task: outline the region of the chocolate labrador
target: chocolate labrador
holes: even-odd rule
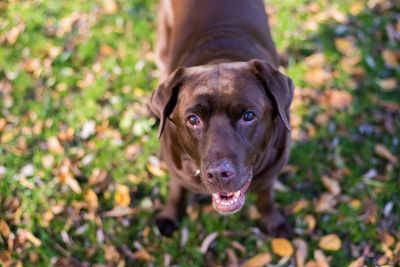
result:
[[[156,223],[161,233],[170,236],[176,227],[185,205],[184,192],[188,190],[211,195],[213,207],[221,214],[230,214],[239,211],[244,204],[247,190],[254,190],[257,195],[257,206],[262,216],[262,224],[271,235],[286,235],[289,228],[284,217],[275,206],[272,192],[274,179],[286,163],[290,152],[290,136],[289,109],[293,95],[293,85],[290,78],[277,71],[278,57],[272,39],[262,0],[161,0],[159,7],[158,36],[156,47],[157,62],[163,82],[153,93],[149,103],[153,113],[160,118],[159,135],[161,143],[161,154],[170,171],[169,196],[165,206],[156,219]]]

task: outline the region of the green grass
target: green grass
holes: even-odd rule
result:
[[[192,204],[177,233],[171,238],[162,238],[154,225],[154,218],[167,196],[167,171],[154,160],[159,154],[156,121],[148,115],[147,104],[150,93],[158,84],[153,52],[155,37],[156,1],[143,0],[117,1],[41,1],[5,1],[0,6],[0,265],[19,264],[30,266],[101,264],[108,266],[129,266],[175,264],[182,266],[226,265],[230,261],[226,249],[231,248],[241,264],[258,253],[269,252],[272,256],[272,265],[282,260],[271,249],[271,238],[259,233],[260,221],[249,214],[256,197],[251,193],[243,212],[223,218],[210,209],[209,202]],[[383,50],[399,51],[399,40],[389,37],[388,30],[398,28],[400,8],[394,1],[347,1],[305,1],[284,0],[266,2],[271,14],[271,28],[278,50],[289,54],[289,65],[286,71],[296,85],[296,95],[292,113],[294,139],[289,171],[279,176],[287,192],[277,192],[278,204],[285,209],[298,238],[306,240],[309,252],[306,261],[313,261],[321,236],[334,233],[343,241],[339,251],[324,251],[332,266],[346,266],[363,255],[367,266],[382,264],[397,266],[400,261],[400,163],[394,164],[375,152],[376,144],[382,144],[400,160],[400,123],[399,58],[394,66],[384,61]],[[321,195],[327,190],[320,179],[324,175],[337,179],[342,190],[331,211],[317,211],[316,207]],[[353,99],[342,108],[335,108],[327,91],[347,91]],[[108,218],[107,213],[123,203],[118,200],[121,193],[134,214]],[[212,232],[219,233],[205,255],[200,252],[201,242]],[[311,82],[306,75],[317,75],[321,67],[331,74],[324,82]],[[287,207],[299,200],[307,200],[309,205],[295,214]],[[318,53],[324,55],[324,63],[310,68],[308,57]],[[316,229],[307,233],[306,215],[316,218]],[[342,61],[359,54],[359,62],[350,68]],[[335,43],[341,37],[352,44],[344,51]],[[394,88],[382,88],[382,81],[395,80]],[[61,147],[48,145],[50,137],[57,137]],[[382,238],[382,232],[394,237],[394,245]],[[86,137],[82,133],[90,128],[90,120],[97,126]],[[181,237],[186,230],[189,235],[186,244],[181,247]],[[362,177],[372,169],[377,174],[368,180]],[[128,185],[129,192],[122,192],[119,185]],[[360,200],[361,207],[352,206],[352,200]],[[64,181],[69,174],[75,186]],[[234,242],[241,244],[244,249],[238,249]],[[283,265],[288,265],[294,258],[289,258]]]

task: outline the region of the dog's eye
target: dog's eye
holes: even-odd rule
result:
[[[248,111],[244,113],[242,117],[243,120],[246,121],[250,121],[254,120],[255,116],[255,114],[253,112],[249,111]]]
[[[196,125],[200,124],[200,120],[198,116],[194,115],[190,115],[187,119],[187,123],[188,123],[192,126],[198,126]]]

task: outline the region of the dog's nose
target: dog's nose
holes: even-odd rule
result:
[[[230,162],[226,160],[211,164],[207,169],[206,173],[209,181],[212,182],[217,180],[222,184],[227,182],[234,178],[235,174],[234,168]]]

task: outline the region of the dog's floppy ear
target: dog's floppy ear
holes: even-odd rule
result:
[[[184,68],[181,67],[172,73],[152,94],[149,105],[151,110],[156,116],[160,118],[160,124],[159,128],[158,137],[161,137],[165,126],[166,121],[169,117],[173,111],[176,105],[180,87],[184,80]]]
[[[269,63],[265,61],[255,59],[248,62],[252,69],[252,70],[263,84],[265,88],[268,97],[270,97],[274,104],[278,112],[280,118],[289,132],[291,130],[289,120],[289,110],[293,97],[293,93],[294,89],[293,84],[291,79],[280,72],[276,69]]]

